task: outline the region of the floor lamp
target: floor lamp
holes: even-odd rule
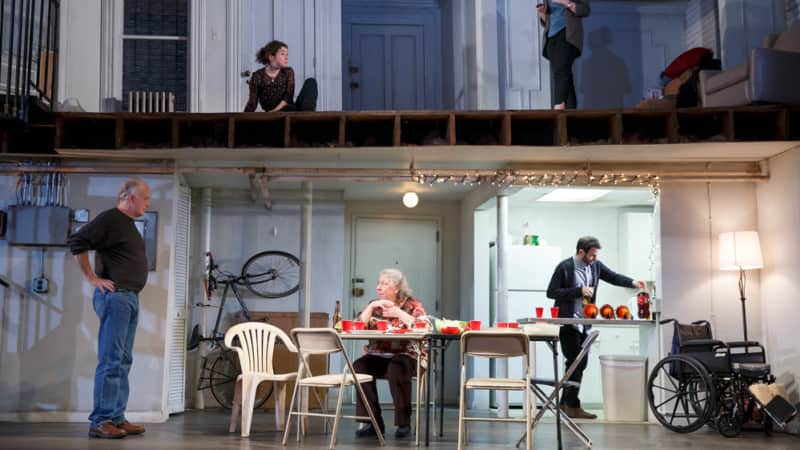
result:
[[[739,289],[741,302],[744,336],[744,340],[748,341],[745,301],[746,278],[745,271],[750,270],[754,270],[763,268],[763,260],[760,248],[758,233],[755,231],[738,231],[736,232],[728,232],[719,234],[719,259],[720,269],[726,271],[739,271]]]

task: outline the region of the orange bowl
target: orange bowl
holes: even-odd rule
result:
[[[607,304],[604,304],[600,309],[600,314],[603,318],[608,319],[614,319],[614,309],[611,305]]]
[[[616,314],[617,318],[622,319],[630,319],[631,315],[628,307],[624,305],[620,305],[622,306],[618,306],[616,310]]]
[[[592,304],[586,304],[583,309],[584,313],[584,317],[590,319],[594,319],[597,317],[598,313],[598,309],[596,305]]]

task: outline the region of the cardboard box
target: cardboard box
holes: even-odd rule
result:
[[[677,96],[680,88],[684,83],[690,79],[693,73],[694,69],[689,69],[684,71],[680,76],[672,80],[664,87],[663,92],[664,97],[671,96]]]

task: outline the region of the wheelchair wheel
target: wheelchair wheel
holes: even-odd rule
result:
[[[716,392],[711,377],[703,365],[695,359],[684,355],[670,355],[657,363],[650,375],[648,383],[648,400],[651,410],[658,421],[667,428],[675,432],[686,433],[694,431],[708,423],[715,409]]]
[[[219,355],[212,363],[209,376],[209,386],[213,396],[221,406],[230,410],[233,404],[235,384],[237,378],[241,371],[238,361],[238,356],[233,350],[224,350]],[[254,404],[254,409],[259,409],[271,395],[273,390],[273,386],[270,382],[260,388],[257,392]]]
[[[290,295],[299,289],[300,275],[300,260],[290,253],[279,251],[266,251],[256,254],[247,260],[243,267],[241,276],[246,287],[256,295],[266,298],[280,298]]]

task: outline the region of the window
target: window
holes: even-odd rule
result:
[[[124,0],[123,69],[123,110],[128,111],[128,93],[140,91],[159,91],[173,92],[175,96],[175,111],[187,111],[188,59],[188,0]]]

